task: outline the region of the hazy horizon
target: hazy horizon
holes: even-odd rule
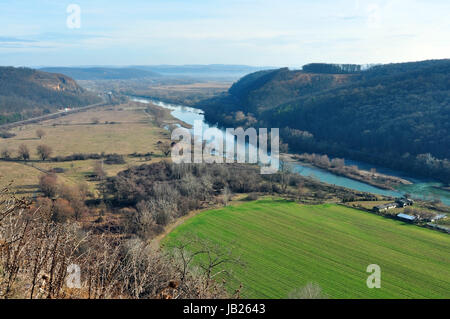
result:
[[[37,69],[46,68],[128,68],[151,67],[179,67],[202,66],[214,66],[237,67],[262,68],[281,68],[286,67],[292,70],[300,69],[305,65],[309,63],[341,64],[345,64],[368,65],[381,65],[388,64],[405,63],[409,63],[420,62],[430,60],[446,60],[450,59],[450,58],[444,58],[434,59],[430,59],[420,60],[402,61],[379,63],[336,63],[333,61],[311,61],[307,63],[300,65],[291,66],[283,65],[263,65],[241,64],[234,64],[214,63],[206,64],[202,63],[194,64],[126,64],[108,65],[96,64],[88,65],[90,64],[82,65],[1,65],[1,66],[24,67]]]

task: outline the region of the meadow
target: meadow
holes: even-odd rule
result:
[[[21,161],[0,161],[0,181],[3,186],[13,180],[12,188],[19,194],[28,195],[36,194],[38,178],[43,172],[58,168],[64,169],[63,173],[58,174],[58,178],[65,183],[73,185],[82,182],[87,182],[94,192],[96,182],[89,178],[97,161],[93,160],[58,162],[39,161],[35,148],[39,145],[48,145],[52,150],[52,157],[59,156],[66,156],[78,153],[110,154],[115,153],[125,156],[126,163],[117,165],[103,165],[107,176],[113,176],[127,167],[159,160],[161,153],[158,149],[157,142],[169,139],[167,131],[155,122],[154,116],[146,111],[148,105],[132,102],[122,105],[100,107],[93,109],[40,123],[22,126],[10,131],[17,135],[8,139],[0,139],[0,150],[7,149],[11,151],[13,157],[17,157],[17,150],[21,144],[26,145],[30,151],[30,161],[26,163]],[[133,153],[154,153],[155,157],[150,160],[144,158],[126,156]],[[36,136],[36,132],[39,128],[46,133],[41,139]],[[162,120],[170,122],[170,117]]]
[[[314,205],[307,206],[280,199],[264,199],[203,212],[189,219],[172,231],[162,242],[166,248],[176,244],[184,236],[194,234],[201,238],[207,238],[213,242],[225,247],[233,245],[244,263],[245,267],[229,264],[225,267],[232,269],[232,278],[227,278],[227,286],[231,293],[242,283],[242,297],[251,298],[286,298],[290,292],[309,283],[319,284],[324,294],[330,298],[450,298],[450,237],[446,234],[419,227],[358,210],[334,204]],[[381,268],[381,289],[369,289],[366,284],[367,277],[371,274],[365,271],[369,264],[378,264]]]

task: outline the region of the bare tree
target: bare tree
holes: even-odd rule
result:
[[[46,134],[44,130],[42,129],[37,129],[36,132],[36,136],[40,139],[42,139]]]
[[[307,191],[306,187],[305,186],[305,182],[302,180],[300,180],[297,184],[297,188],[298,198],[301,199],[306,195]]]
[[[58,189],[58,185],[57,176],[54,174],[44,174],[39,177],[39,186],[40,190],[44,193],[44,195],[51,198],[56,196]]]
[[[52,153],[52,148],[46,145],[38,145],[36,149],[37,153],[37,154],[41,159],[41,160],[45,161],[45,160],[49,159]]]
[[[280,177],[280,182],[282,189],[283,192],[286,192],[287,188],[289,185],[291,180],[292,174],[292,169],[293,169],[291,164],[283,162],[281,162],[280,165],[280,173],[279,171]]]
[[[6,147],[5,147],[1,150],[1,154],[0,154],[3,159],[10,159],[11,157],[11,151]]]
[[[19,144],[18,152],[19,158],[20,158],[26,161],[27,159],[28,161],[30,157],[30,153],[28,148],[25,144],[21,144],[20,146]]]
[[[296,289],[290,292],[288,296],[289,299],[325,299],[328,297],[322,293],[322,289],[321,288],[318,284],[312,283],[308,283],[308,284],[301,288]]]
[[[232,194],[228,187],[229,186],[225,186],[223,190],[222,191],[222,196],[223,202],[225,206],[228,206],[228,204],[231,198]]]
[[[104,169],[103,160],[96,162],[93,169],[93,173],[98,180],[102,180],[106,177],[106,173]]]
[[[172,144],[170,142],[164,141],[165,142],[158,141],[157,144],[158,149],[165,155],[163,156],[168,156],[171,152],[172,148]]]
[[[0,194],[0,270],[0,298],[88,298],[92,299],[115,298],[162,298],[166,299],[189,298],[223,298],[229,296],[221,285],[211,279],[219,270],[214,266],[225,264],[227,259],[226,255],[212,253],[215,249],[206,249],[201,246],[200,252],[210,257],[211,263],[206,263],[204,267],[206,271],[203,275],[196,272],[192,267],[187,267],[183,272],[174,258],[152,248],[147,242],[136,239],[125,241],[107,234],[97,235],[83,232],[80,224],[75,222],[67,223],[57,223],[52,220],[52,207],[51,200],[45,199],[32,205],[17,199],[8,194],[8,190],[4,189]],[[80,286],[72,287],[68,285],[68,270],[70,265],[77,265],[82,272],[79,282]]]
[[[333,158],[331,161],[331,166],[337,168],[342,169],[345,165],[345,160],[340,158]]]
[[[181,284],[183,285],[185,279],[191,267],[193,267],[194,261],[196,261],[195,265],[201,269],[202,273],[205,277],[205,289],[207,289],[214,279],[220,275],[228,277],[232,275],[227,265],[233,264],[243,267],[246,265],[241,261],[240,256],[236,256],[236,250],[234,246],[230,245],[226,248],[220,245],[214,243],[206,239],[203,239],[193,234],[187,234],[181,237],[176,245],[172,247],[175,256],[179,261],[178,266],[181,273]]]
[[[429,211],[421,210],[415,210],[414,213],[419,219],[419,220],[424,221],[430,221],[437,215],[434,213]]]

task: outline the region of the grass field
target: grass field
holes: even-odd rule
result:
[[[193,233],[222,245],[232,244],[239,246],[238,250],[246,267],[231,266],[235,279],[227,282],[231,290],[243,282],[242,296],[250,298],[286,298],[289,292],[310,282],[318,283],[326,295],[332,298],[450,298],[450,237],[445,234],[338,205],[302,206],[292,202],[266,199],[204,212],[188,220],[173,231],[163,240],[163,245],[170,245],[186,234]],[[369,264],[378,264],[381,268],[381,289],[368,289],[365,282],[370,274],[365,270]]]
[[[123,155],[134,153],[147,153],[152,152],[159,154],[156,143],[160,140],[168,139],[167,131],[155,125],[153,117],[145,112],[146,105],[131,102],[125,105],[101,107],[36,124],[23,126],[10,130],[17,136],[7,139],[0,139],[0,150],[7,148],[12,152],[12,156],[16,156],[19,145],[24,144],[29,148],[32,160],[37,160],[36,147],[41,144],[49,145],[53,151],[52,156],[65,156],[77,153],[115,153]],[[48,171],[56,167],[67,170],[58,176],[64,183],[75,184],[86,180],[86,176],[92,173],[96,161],[92,160],[85,161],[79,161],[55,163],[47,162],[37,162],[26,165],[22,162],[0,161],[0,185],[6,184],[10,181],[14,181],[13,187],[19,194],[32,195],[37,189],[38,177],[43,173],[39,169]],[[104,165],[107,175],[112,176],[129,166],[143,164],[142,159],[126,157],[127,163],[122,165]],[[47,134],[41,139],[36,137],[36,129],[41,129]],[[94,124],[93,119],[98,120],[98,124]],[[93,190],[95,185],[91,185]],[[96,184],[89,181],[90,184]],[[152,161],[160,159],[156,158]]]

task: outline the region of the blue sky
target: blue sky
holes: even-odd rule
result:
[[[381,63],[411,61],[442,58],[450,58],[450,0],[317,0],[313,1],[291,0],[127,0],[123,1],[105,0],[40,0],[0,0],[0,65],[34,66],[178,64],[241,64],[297,67],[312,62],[357,63]],[[65,11],[69,4],[77,4],[81,9],[81,29],[68,29],[66,21],[69,14]]]

